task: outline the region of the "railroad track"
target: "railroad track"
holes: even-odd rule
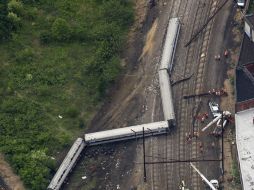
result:
[[[191,144],[187,144],[185,140],[185,134],[193,130],[192,128],[193,108],[199,104],[200,98],[197,98],[190,101],[184,100],[182,98],[184,94],[193,93],[202,90],[203,77],[206,60],[206,57],[199,57],[204,52],[207,56],[209,36],[210,36],[212,23],[210,23],[202,36],[192,43],[189,47],[184,50],[184,44],[205,22],[208,17],[214,12],[217,4],[217,0],[207,2],[206,0],[190,1],[177,0],[179,1],[170,1],[172,4],[170,11],[171,12],[170,17],[180,17],[184,27],[181,28],[181,32],[177,47],[183,51],[181,56],[176,57],[176,63],[178,63],[176,70],[186,76],[192,73],[196,73],[192,79],[186,82],[179,84],[174,90],[174,94],[176,105],[177,120],[178,122],[176,131],[171,135],[164,138],[158,138],[156,144],[152,145],[153,149],[158,149],[158,146],[164,150],[158,151],[152,151],[152,155],[160,153],[162,156],[164,154],[167,160],[174,159],[188,159],[198,157],[200,157],[197,141],[193,141]],[[177,188],[181,179],[184,179],[187,184],[190,184],[192,189],[200,189],[200,180],[198,175],[190,170],[189,164],[183,163],[177,164],[161,164],[161,166],[152,165],[152,189],[160,189],[162,180],[160,175],[157,174],[166,169],[166,174],[167,182],[165,186],[168,190]],[[158,158],[153,157],[152,161],[158,161]],[[195,9],[195,12],[190,10]]]
[[[177,97],[181,97],[181,99],[179,99],[179,108],[178,112],[179,116],[179,125],[180,131],[178,135],[179,135],[179,159],[183,160],[188,159],[190,159],[190,156],[188,156],[189,151],[193,152],[192,147],[187,143],[185,139],[186,139],[185,134],[190,132],[190,125],[192,120],[191,115],[192,108],[192,104],[188,104],[191,102],[185,101],[182,98],[183,94],[189,93],[190,88],[188,87],[193,86],[191,83],[193,79],[192,79],[180,85],[181,91],[180,90],[181,94]],[[194,70],[197,56],[198,52],[198,47],[199,41],[198,41],[191,44],[186,53],[186,58],[184,66],[184,76],[188,75],[192,72],[196,72],[192,70]],[[192,4],[196,8],[195,15],[191,17],[193,18],[191,23],[191,21],[187,22],[190,23],[190,32],[189,34],[193,35],[193,34],[198,28],[200,24],[201,26],[201,19],[204,12],[203,11],[204,6],[203,5],[204,2],[201,0],[202,1],[198,1],[194,2],[197,4]],[[177,163],[179,175],[178,179],[184,179],[187,184],[190,184],[190,180],[197,180],[197,176],[190,172],[188,164],[184,163],[179,163],[178,165]],[[198,186],[198,185],[198,183],[194,185],[196,190]],[[191,176],[191,179],[188,179],[187,176]],[[189,35],[185,35],[188,36],[189,39]],[[189,146],[188,150],[187,146]]]

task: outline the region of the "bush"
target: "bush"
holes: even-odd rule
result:
[[[131,25],[133,23],[134,19],[133,9],[131,8],[129,4],[124,1],[118,0],[108,0],[110,1],[105,1],[102,7],[102,14],[103,18],[107,20],[108,24],[109,23],[113,22],[122,27],[127,27]]]
[[[234,76],[230,76],[232,77],[229,77],[230,83],[234,88],[234,81],[235,83],[234,79],[235,81]]]
[[[34,51],[30,48],[26,48],[16,53],[15,58],[16,62],[19,63],[31,63],[33,60],[35,56],[35,55]]]
[[[66,115],[71,118],[76,118],[78,116],[79,112],[75,107],[71,107],[69,108],[65,111],[65,113]]]
[[[21,15],[23,12],[23,6],[22,2],[15,0],[10,0],[10,2],[8,4],[8,11],[11,12],[16,13],[14,14]]]
[[[57,18],[52,25],[51,30],[52,35],[54,39],[60,42],[67,41],[70,39],[71,35],[71,30],[69,25],[66,21],[66,20],[61,18]]]
[[[35,7],[28,7],[28,9],[27,7],[23,16],[25,19],[30,20],[35,20],[38,15],[38,9]]]
[[[52,41],[52,37],[50,32],[46,31],[42,31],[44,32],[41,32],[40,36],[39,39],[40,37],[40,42],[43,44],[47,44],[51,42]]]
[[[14,30],[18,30],[16,29],[20,28],[21,24],[21,20],[15,13],[11,12],[9,12],[7,17],[9,20],[12,26],[13,31]]]
[[[83,129],[84,127],[85,129],[85,123],[83,119],[81,118],[79,118],[79,127]]]

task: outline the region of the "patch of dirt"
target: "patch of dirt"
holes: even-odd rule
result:
[[[4,156],[0,154],[0,175],[3,179],[6,184],[12,190],[25,190],[25,188],[22,182],[19,177],[15,174],[9,164],[5,161]]]
[[[147,35],[145,44],[141,55],[139,59],[140,59],[147,54],[148,54],[152,51],[153,47],[155,34],[157,30],[158,21],[158,17],[153,23],[153,24]]]
[[[145,18],[146,20],[147,12],[147,1],[143,0],[135,0],[134,2],[135,6],[134,11],[135,9],[135,20],[133,25],[128,35],[128,43],[132,43],[135,39],[136,32],[142,28]]]
[[[234,94],[234,90],[232,84],[231,84],[229,79],[226,79],[224,82],[224,88],[228,94],[228,96],[224,97],[221,98],[221,105],[220,105],[222,109],[222,110],[226,110],[232,112],[230,113],[234,113],[235,112],[234,107],[235,102],[233,92]]]

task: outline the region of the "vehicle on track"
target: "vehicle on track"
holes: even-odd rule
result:
[[[159,68],[159,75],[160,89],[162,102],[164,117],[165,121],[169,121],[170,128],[174,127],[176,124],[176,122],[174,110],[174,105],[170,80],[170,74],[172,70],[175,51],[179,33],[180,29],[180,22],[179,18],[171,18],[169,21],[166,36]]]
[[[169,21],[166,34],[164,46],[160,65],[160,70],[165,69],[167,69],[169,73],[171,73],[173,65],[173,61],[176,47],[177,42],[180,29],[180,22],[179,18],[171,18]]]
[[[175,116],[172,93],[172,90],[169,77],[167,71],[168,70],[160,70],[159,73],[160,88],[162,103],[163,109],[164,119],[170,122],[170,127],[174,127],[176,125]]]
[[[68,153],[60,166],[57,171],[53,178],[48,186],[47,190],[59,190],[64,182],[67,176],[75,165],[80,154],[85,147],[86,146],[84,141],[82,138],[78,138],[74,143]]]

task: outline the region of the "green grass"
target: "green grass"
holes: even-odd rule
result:
[[[237,166],[237,162],[235,160],[232,165],[232,172],[231,172],[235,183],[237,184],[241,184],[240,174],[239,169]]]
[[[129,27],[133,21],[132,5],[129,1],[121,0],[75,0],[71,1],[63,0],[50,1],[52,0],[37,1],[23,0],[23,5],[17,14],[20,19],[20,26],[10,33],[11,38],[0,43],[0,93],[1,97],[0,104],[0,151],[5,154],[7,159],[26,185],[27,189],[45,189],[55,170],[55,161],[51,159],[56,153],[78,136],[82,135],[87,123],[105,96],[105,92],[121,70],[119,58]]]

